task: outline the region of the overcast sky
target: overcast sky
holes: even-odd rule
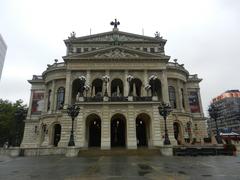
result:
[[[212,98],[229,89],[240,89],[239,73],[240,69],[240,0],[150,0],[146,1],[134,0],[54,0],[0,0],[0,32],[5,40],[8,47],[7,53],[0,83],[0,98],[14,101],[18,99],[23,99],[25,103],[29,104],[30,92],[30,84],[26,81],[31,79],[33,74],[40,75],[46,68],[48,64],[52,64],[56,58],[63,62],[61,57],[65,55],[66,50],[63,40],[67,38],[72,30],[79,36],[89,35],[91,27],[92,34],[104,32],[113,30],[109,23],[116,17],[120,22],[119,30],[132,33],[141,34],[144,28],[144,35],[153,36],[156,31],[160,32],[164,39],[168,39],[165,49],[165,53],[171,56],[171,59],[177,58],[179,63],[185,64],[185,68],[192,74],[197,74],[203,80],[200,84],[203,106],[205,111]]]

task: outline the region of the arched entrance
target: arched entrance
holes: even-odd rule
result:
[[[179,123],[178,122],[174,122],[173,126],[174,130],[174,136],[177,141],[178,144],[182,144],[181,131],[181,127]]]
[[[148,146],[149,141],[150,137],[150,127],[149,129],[150,125],[149,126],[150,122],[150,117],[146,114],[143,113],[143,114],[138,115],[136,119],[136,130],[137,146],[140,147],[144,147]]]
[[[53,131],[54,129],[53,140],[53,144],[54,146],[58,146],[58,142],[60,141],[61,135],[61,125],[60,124],[56,124],[55,123],[54,127]]]
[[[125,117],[121,114],[117,114],[113,116],[111,120],[111,147],[125,147],[126,143],[126,121]]]
[[[89,147],[100,147],[101,145],[101,120],[99,116],[95,114],[92,114],[87,117],[87,130],[88,144]]]

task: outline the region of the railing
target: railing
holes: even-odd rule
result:
[[[33,75],[32,81],[33,80],[42,80],[44,78],[40,75]]]
[[[113,102],[121,102],[128,101],[128,98],[123,96],[112,96],[111,98],[110,96],[110,101]]]
[[[126,102],[128,101],[128,97],[120,96],[111,96],[113,97],[109,97],[108,101],[111,102]],[[84,102],[101,102],[103,101],[103,97],[101,96],[95,96],[93,97],[84,97]],[[133,101],[136,102],[141,102],[152,101],[152,97],[151,96],[147,97],[139,97],[135,96],[137,97],[133,97]]]
[[[103,97],[101,96],[97,96],[93,97],[86,97],[84,98],[85,102],[102,102],[103,101]]]
[[[152,101],[152,97],[150,96],[146,97],[142,97],[136,96],[137,97],[133,97],[133,101]]]
[[[65,65],[65,63],[63,62],[61,63],[55,63],[51,65],[50,64],[46,65],[49,67],[47,69],[57,68],[60,67],[64,67]]]

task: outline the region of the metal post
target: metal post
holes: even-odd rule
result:
[[[162,117],[163,115],[164,121],[165,130],[164,141],[164,145],[170,145],[171,143],[169,139],[168,133],[166,120],[168,115],[169,115],[172,110],[170,106],[170,105],[163,103],[161,103],[158,108],[159,109],[159,113]]]
[[[72,105],[67,108],[67,112],[68,114],[72,119],[72,125],[70,137],[69,141],[68,146],[75,146],[74,139],[74,132],[73,128],[74,124],[74,119],[78,116],[80,109],[78,105],[72,104],[74,105]]]

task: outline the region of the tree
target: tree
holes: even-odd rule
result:
[[[26,109],[26,105],[24,105],[22,100],[18,100],[14,103],[11,102],[7,100],[4,100],[0,99],[0,148],[7,140],[9,143],[9,145],[14,145],[16,134],[16,132],[20,132],[19,133],[20,139],[22,139],[22,137],[24,129],[24,123],[23,121],[19,122],[16,121],[15,115],[16,111],[20,108]],[[18,131],[17,130],[18,127]]]

